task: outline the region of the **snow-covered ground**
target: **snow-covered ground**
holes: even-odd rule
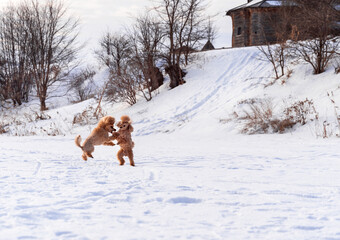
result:
[[[80,150],[75,148],[72,137],[0,137],[2,156],[0,162],[0,239],[234,239],[340,239],[340,162],[339,141],[335,139],[322,140],[297,138],[292,135],[257,135],[253,136],[231,135],[223,139],[184,139],[180,136],[136,137],[135,159],[137,167],[119,166],[115,156],[118,147],[98,147],[94,153],[95,158],[85,162],[80,159]]]
[[[81,159],[81,150],[74,145],[74,137],[79,134],[85,138],[94,126],[91,122],[85,125],[72,124],[75,115],[97,105],[95,100],[65,106],[66,99],[48,103],[51,110],[44,112],[46,120],[35,121],[38,106],[31,103],[6,113],[1,120],[7,124],[15,123],[7,128],[8,133],[0,135],[0,239],[232,239],[340,239],[340,156],[337,120],[334,107],[340,104],[340,74],[336,75],[331,67],[322,75],[312,75],[309,65],[293,62],[289,66],[293,73],[282,86],[279,81],[271,85],[273,73],[270,64],[258,60],[258,51],[255,47],[205,52],[197,63],[188,67],[187,83],[170,91],[165,85],[150,102],[141,101],[130,108],[125,104],[103,104],[103,111],[117,118],[126,113],[132,118],[135,130],[132,136],[136,144],[134,151],[136,167],[118,165],[115,155],[119,147],[98,146],[93,154],[95,158],[85,162]],[[273,103],[275,115],[281,115],[283,109],[296,101],[306,99],[312,100],[319,118],[302,126],[297,126],[283,134],[255,135],[243,135],[239,133],[242,128],[242,122],[232,118],[234,112],[242,112],[243,102],[250,99],[269,99]],[[330,138],[320,139],[325,125]],[[335,105],[327,94],[332,92]],[[38,135],[21,137],[12,135]],[[64,136],[49,137],[55,134]]]

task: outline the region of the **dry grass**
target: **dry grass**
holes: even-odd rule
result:
[[[273,115],[273,103],[269,100],[263,100],[258,102],[252,102],[248,103],[249,110],[243,110],[243,116],[239,117],[239,120],[243,120],[245,123],[243,128],[240,132],[247,134],[252,134],[265,133],[274,132],[272,133],[279,132],[281,133],[291,124],[287,121],[282,121]]]
[[[338,59],[337,58],[334,65],[335,73],[335,74],[339,74],[340,72],[340,60]]]
[[[284,109],[284,110],[281,114],[277,115],[274,114],[274,107],[272,102],[268,99],[264,99],[260,100],[256,99],[248,99],[239,103],[245,105],[246,109],[240,114],[234,114],[235,118],[245,123],[241,131],[241,132],[245,134],[254,134],[277,133],[283,133],[292,128],[297,124],[304,125],[309,121],[313,121],[314,119],[318,119],[318,115],[316,112],[312,101],[307,99],[303,101],[298,101],[294,103],[290,106]]]
[[[52,120],[51,116],[43,112],[31,110],[28,112],[21,112],[17,110],[9,110],[0,112],[0,120],[1,118],[0,127],[0,134],[6,134],[14,136],[26,136],[45,135],[50,136],[65,135],[65,131],[63,131],[63,127],[58,123]],[[50,121],[43,124],[40,124],[41,121]]]
[[[103,111],[101,107],[97,108],[96,109],[91,106],[89,106],[81,113],[75,114],[72,123],[72,125],[80,125],[80,126],[96,124],[100,118],[101,118],[107,115],[108,114],[104,111]]]
[[[292,122],[299,123],[304,126],[309,120],[313,121],[314,119],[318,119],[318,115],[315,109],[314,104],[312,100],[307,99],[303,101],[298,101],[294,103],[290,106],[285,109],[284,111],[285,117],[286,119],[290,119]]]

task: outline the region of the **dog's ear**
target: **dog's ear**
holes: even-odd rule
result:
[[[108,120],[108,124],[110,125],[114,125],[115,121],[115,118],[110,116]]]
[[[99,122],[98,125],[98,127],[103,128],[105,128],[107,119],[107,117],[103,117]]]
[[[129,124],[128,129],[131,133],[132,131],[133,133],[134,129],[131,124]]]

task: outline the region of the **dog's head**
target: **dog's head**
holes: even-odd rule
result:
[[[131,124],[132,122],[128,116],[125,115],[121,117],[121,122],[120,120],[117,124],[117,127],[121,128],[119,129],[122,130],[127,130],[131,132],[133,132],[134,129],[133,128]]]
[[[106,116],[104,117],[99,121],[98,126],[98,127],[102,128],[111,133],[116,131],[115,127],[114,129],[115,118],[114,118],[110,116]]]

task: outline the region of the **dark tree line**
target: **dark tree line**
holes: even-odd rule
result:
[[[49,89],[56,83],[64,80],[72,68],[77,52],[79,49],[76,44],[77,30],[78,22],[67,15],[67,10],[61,1],[55,0],[49,0],[43,3],[37,0],[33,0],[23,2],[17,5],[12,5],[2,10],[0,20],[0,95],[2,99],[11,99],[14,105],[19,105],[28,100],[29,95],[33,92],[39,99],[40,103],[40,107],[42,111],[47,109],[46,102],[49,95]]]

